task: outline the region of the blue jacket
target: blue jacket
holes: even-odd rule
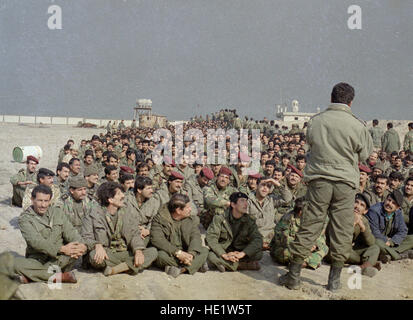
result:
[[[372,232],[376,239],[380,239],[387,243],[387,238],[384,234],[386,227],[385,219],[386,213],[384,209],[383,202],[379,202],[371,207],[370,208],[366,216],[367,216]],[[401,210],[399,209],[394,213],[394,217],[390,234],[388,236],[392,241],[396,245],[400,245],[401,243],[407,235],[408,229],[404,221],[404,218]]]

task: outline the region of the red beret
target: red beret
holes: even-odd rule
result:
[[[163,160],[164,164],[171,165],[172,167],[176,167],[175,161],[170,157],[168,156],[164,156]]]
[[[247,176],[249,177],[257,179],[259,179],[263,177],[260,173],[251,173]]]
[[[211,169],[207,167],[203,167],[201,171],[206,178],[210,180],[214,178],[214,174],[212,170]]]
[[[303,172],[302,174],[301,170],[298,169],[294,166],[290,164],[289,164],[286,166],[292,170],[292,172],[293,172],[297,174],[302,178],[303,178]]]
[[[239,152],[239,158],[241,162],[249,162],[251,161],[250,157],[246,154],[242,152]]]
[[[368,167],[362,164],[359,164],[358,166],[360,171],[368,173],[371,173],[371,169]]]
[[[134,172],[135,171],[131,168],[127,166],[120,166],[120,169],[125,172],[128,173],[129,173],[133,174]]]
[[[219,170],[219,175],[222,174],[224,174],[230,176],[232,175],[232,173],[230,169],[226,167],[221,167],[220,172]]]
[[[37,163],[35,164],[39,164],[39,160],[35,157],[31,155],[27,156],[27,162],[32,161]]]
[[[172,181],[178,179],[183,180],[185,179],[183,175],[178,172],[174,171],[172,171],[168,179],[168,180]]]

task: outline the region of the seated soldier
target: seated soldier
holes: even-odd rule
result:
[[[98,201],[97,194],[97,190],[99,185],[98,183],[99,177],[98,179],[99,169],[94,165],[93,165],[86,168],[85,168],[84,172],[84,176],[86,180],[87,184],[87,197],[92,201]]]
[[[77,176],[69,178],[69,192],[63,195],[61,198],[63,202],[62,209],[79,233],[80,235],[83,221],[84,217],[90,213],[95,203],[87,197],[87,183],[84,177]]]
[[[40,160],[31,155],[27,157],[26,165],[26,169],[20,169],[17,174],[13,175],[10,179],[10,183],[11,183],[13,187],[13,191],[12,204],[19,207],[22,207],[22,202],[24,197],[25,191],[28,185],[36,185],[36,179],[37,181],[36,172],[36,167]]]
[[[62,204],[60,191],[59,187],[53,184],[55,174],[51,170],[44,168],[40,168],[37,174],[37,179],[38,185],[45,185],[51,188],[52,192],[52,197],[51,201],[50,206],[61,206]],[[23,198],[22,207],[25,211],[32,203],[31,199],[32,195],[31,196],[32,191],[35,186],[31,185],[26,188],[25,193]]]
[[[400,208],[403,202],[403,195],[397,190],[389,194],[386,198],[384,202],[380,202],[371,207],[368,212],[367,215],[372,232],[376,239],[376,243],[380,248],[380,260],[384,263],[390,262],[390,260],[397,260],[409,258],[413,258],[413,245],[413,235],[408,235],[408,229],[404,221],[404,218]]]
[[[99,206],[94,207],[90,214],[85,217],[82,227],[82,235],[89,251],[89,262],[93,268],[104,270],[104,275],[108,276],[127,271],[133,274],[136,274],[144,269],[148,268],[157,257],[157,253],[155,248],[146,248],[133,215],[128,214],[124,209],[124,194],[120,185],[114,182],[106,182],[101,185],[98,190]]]
[[[287,202],[291,201],[292,197],[291,193],[285,185],[282,188],[280,182],[272,178],[260,178],[258,181],[258,186],[255,193],[250,194],[248,202],[249,204],[248,214],[256,221],[259,231],[263,237],[263,250],[269,250],[269,245],[274,235],[275,222],[280,220],[276,219],[277,211],[277,207],[278,207]],[[270,194],[272,186],[281,187],[281,199]]]
[[[47,185],[38,185],[32,191],[32,205],[21,214],[19,218],[19,227],[23,237],[27,243],[26,254],[25,258],[15,258],[15,273],[19,276],[22,283],[48,281],[54,274],[48,271],[52,266],[58,266],[62,271],[54,275],[54,282],[59,279],[64,283],[76,283],[77,281],[73,272],[70,272],[79,257],[85,254],[87,249],[82,238],[60,207],[51,207],[52,190]]]
[[[60,191],[60,194],[63,195],[67,193],[68,191],[68,184],[70,172],[70,167],[67,163],[61,162],[60,162],[57,167],[56,172],[56,176],[54,180],[54,184],[58,186]]]
[[[351,264],[361,264],[362,274],[371,277],[375,276],[381,268],[380,262],[377,262],[378,257],[381,249],[375,244],[375,238],[371,231],[369,223],[365,216],[370,208],[370,204],[367,196],[361,193],[356,194],[354,209],[354,217],[355,215],[352,249],[349,257],[346,263]]]
[[[150,238],[150,233],[152,221],[154,217],[158,212],[160,206],[160,202],[158,198],[153,197],[153,191],[152,180],[148,177],[141,176],[137,176],[135,182],[133,190],[133,196],[129,196],[125,199],[126,201],[126,207],[125,209],[128,213],[136,215],[136,220],[138,224],[141,233],[141,237],[144,241],[146,246],[149,244]]]
[[[195,216],[191,215],[191,204],[188,196],[176,193],[171,198],[169,202],[161,207],[158,214],[154,218],[152,222],[151,233],[151,242],[158,250],[158,257],[156,263],[160,268],[165,268],[165,272],[169,275],[176,277],[185,272],[192,274],[196,273],[197,271],[204,272],[208,271],[208,266],[206,262],[208,254],[208,249],[202,246],[201,235],[198,227],[199,219]]]
[[[274,261],[283,264],[288,264],[291,258],[290,245],[295,239],[297,233],[300,227],[305,199],[302,197],[296,200],[293,210],[284,215],[275,227],[274,233],[274,237],[270,244],[270,255]],[[326,242],[325,232],[322,233],[311,249],[311,255],[304,260],[303,267],[308,267],[316,270],[321,264],[322,259],[327,255],[329,249]]]
[[[248,196],[240,192],[234,192],[230,197],[230,207],[222,214],[215,215],[207,230],[206,241],[211,250],[208,256],[208,260],[211,264],[216,266],[220,272],[225,272],[225,270],[259,270],[260,266],[258,261],[262,259],[263,238],[259,231],[254,219],[247,214],[248,210]]]

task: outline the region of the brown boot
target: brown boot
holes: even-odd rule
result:
[[[58,279],[59,281],[60,279],[61,283],[77,283],[77,280],[73,271],[69,271],[71,272],[58,273],[57,272],[53,281],[55,283],[56,283]]]
[[[248,262],[239,262],[238,270],[256,270],[254,271],[260,270],[260,265],[258,261],[252,261]]]
[[[370,262],[366,261],[361,265],[362,273],[362,274],[370,277],[374,277],[378,272],[379,271],[375,268],[373,266]]]
[[[379,262],[378,260],[374,266],[374,268],[376,268],[379,272],[382,268],[382,266],[380,260]]]
[[[104,275],[107,276],[118,274],[129,270],[129,266],[124,262],[112,267],[107,266],[104,271]]]

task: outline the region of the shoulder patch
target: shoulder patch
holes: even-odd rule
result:
[[[62,200],[67,200],[69,196],[66,192],[65,194],[64,194],[61,196]]]

